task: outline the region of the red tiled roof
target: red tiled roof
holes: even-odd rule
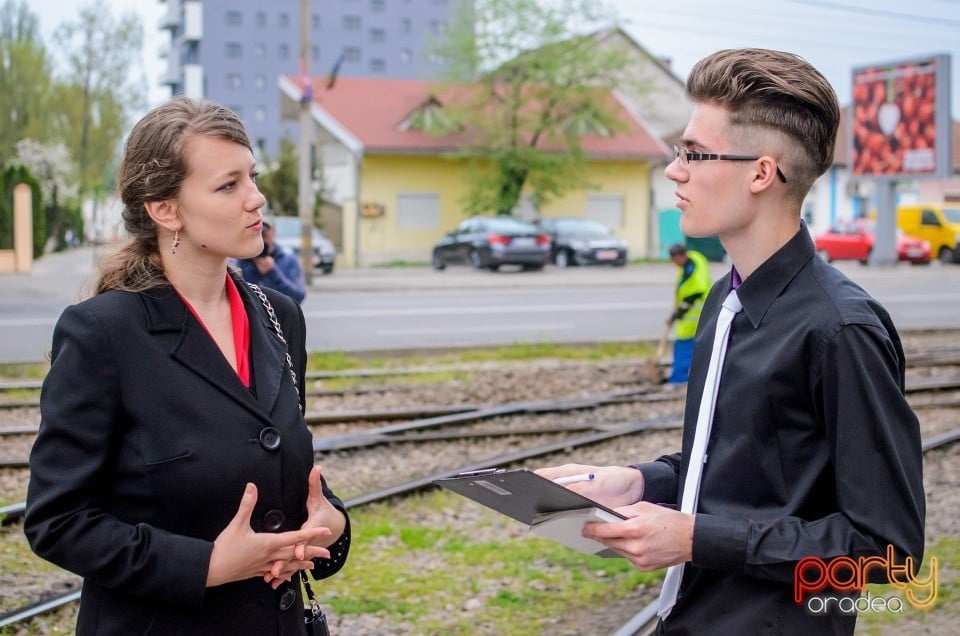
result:
[[[312,78],[314,103],[338,122],[363,144],[365,153],[388,153],[417,154],[449,152],[462,148],[467,142],[467,136],[461,133],[439,136],[413,129],[402,130],[400,126],[409,116],[433,97],[441,102],[452,93],[435,82],[424,81],[342,77],[337,79],[332,89],[327,89],[326,78]],[[615,107],[626,127],[611,137],[588,135],[581,138],[581,146],[593,158],[622,158],[641,159],[666,157],[666,147],[634,117],[626,109],[610,92],[607,97]],[[299,78],[288,77],[295,85],[299,85]]]

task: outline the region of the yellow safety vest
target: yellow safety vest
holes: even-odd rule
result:
[[[684,279],[685,268],[681,268],[678,273],[675,306],[679,306],[685,299],[699,293],[699,297],[685,314],[675,322],[677,339],[692,339],[695,335],[703,304],[712,284],[711,282],[708,261],[704,255],[694,250],[688,250],[687,255],[694,268],[692,273]]]

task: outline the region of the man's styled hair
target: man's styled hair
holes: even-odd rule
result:
[[[787,187],[800,201],[816,179],[832,165],[841,111],[835,92],[823,75],[802,58],[794,54],[766,49],[728,49],[716,52],[699,61],[690,72],[686,85],[687,96],[694,102],[719,104],[729,110],[731,123],[734,127],[761,128],[783,133],[795,142],[797,151],[776,159],[788,177]],[[758,148],[743,147],[737,151],[756,153]]]

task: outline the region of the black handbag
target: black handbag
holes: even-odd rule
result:
[[[307,636],[329,636],[329,632],[325,614],[317,601],[308,576],[305,570],[300,570],[300,576],[309,600],[309,607],[304,607],[304,620]]]

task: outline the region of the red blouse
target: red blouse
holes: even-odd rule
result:
[[[250,388],[250,366],[249,357],[250,335],[249,320],[241,297],[233,279],[227,273],[226,278],[226,286],[231,315],[233,338],[238,376],[244,387]],[[185,297],[178,290],[178,294],[194,316],[209,334],[210,333],[200,316]]]

